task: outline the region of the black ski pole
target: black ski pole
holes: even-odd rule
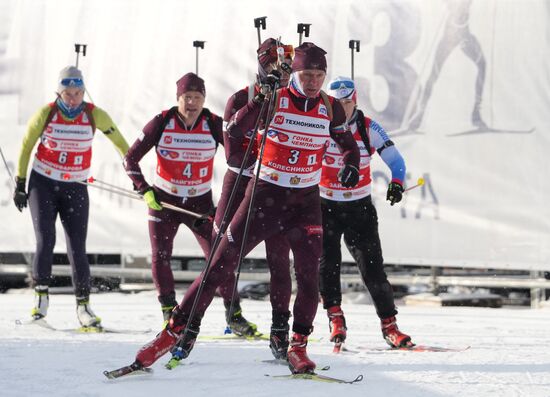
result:
[[[196,49],[196,75],[200,74],[199,73],[199,48],[204,49],[204,47],[205,41],[193,41],[193,45]]]
[[[259,17],[254,19],[254,26],[257,30],[258,42],[258,46],[260,46],[262,42],[261,39],[261,35],[260,30],[265,30],[266,28],[266,19],[267,17],[263,16],[265,17]]]
[[[358,40],[350,40],[349,43],[349,47],[351,50],[351,79],[354,80],[354,53],[355,51],[360,52],[360,41]]]
[[[76,68],[78,68],[79,62],[79,56],[81,52],[83,56],[86,56],[86,52],[87,46],[86,44],[76,44],[75,42],[74,47],[75,45],[76,59],[76,65],[75,63]]]
[[[302,34],[306,35],[305,36],[305,37],[309,37],[310,29],[311,24],[299,23],[298,22],[297,29],[297,33],[299,33],[299,45],[303,44],[302,43]]]

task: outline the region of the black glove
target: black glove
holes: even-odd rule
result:
[[[397,182],[391,182],[388,187],[386,200],[389,201],[392,206],[396,203],[400,202],[402,199],[402,194],[404,190],[401,184]]]
[[[339,170],[338,174],[338,178],[343,187],[349,188],[354,187],[358,183],[359,179],[359,172],[357,168],[352,165],[347,164]]]
[[[17,208],[21,213],[23,208],[27,207],[27,201],[28,197],[25,188],[26,183],[26,179],[22,178],[16,177],[15,182],[16,182],[16,186],[13,197],[14,203]]]
[[[267,85],[271,90],[275,90],[276,88],[280,87],[280,83],[281,73],[276,69],[272,71],[266,76],[264,83],[263,81],[263,85]]]

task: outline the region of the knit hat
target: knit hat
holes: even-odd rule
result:
[[[79,88],[84,91],[85,89],[82,73],[79,69],[73,66],[67,66],[60,71],[58,82],[58,88],[57,92],[60,93],[66,89],[71,87],[75,87]]]
[[[323,49],[310,42],[303,42],[299,47],[295,48],[295,54],[292,66],[293,71],[297,72],[302,70],[309,69],[321,70],[326,72],[327,68],[327,63],[325,55],[326,53]]]
[[[273,38],[268,38],[263,42],[257,50],[258,62],[259,64],[264,70],[270,65],[277,62],[278,58],[277,51],[277,41]]]
[[[187,73],[176,82],[177,88],[177,99],[186,92],[191,91],[195,91],[199,92],[204,96],[206,95],[205,88],[204,80],[195,74],[193,73]]]
[[[338,99],[351,99],[356,101],[356,89],[354,81],[351,78],[339,76],[331,80],[328,84],[328,94]]]

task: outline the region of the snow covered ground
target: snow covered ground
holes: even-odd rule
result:
[[[0,396],[151,396],[155,395],[184,396],[347,396],[550,396],[550,310],[412,307],[401,306],[398,320],[402,330],[411,334],[416,343],[458,348],[472,346],[467,351],[444,353],[419,353],[376,350],[384,347],[373,305],[345,303],[349,333],[347,346],[351,349],[362,346],[371,348],[356,354],[333,355],[328,341],[326,316],[320,307],[312,337],[322,340],[310,343],[309,353],[319,366],[330,365],[331,369],[323,373],[330,376],[353,379],[360,373],[365,377],[362,382],[354,384],[330,384],[300,380],[273,379],[264,375],[288,374],[286,367],[261,362],[272,357],[265,341],[252,342],[200,340],[184,365],[170,372],[162,367],[169,358],[161,358],[154,366],[152,375],[110,381],[104,378],[102,371],[131,363],[138,349],[154,337],[161,324],[160,310],[153,292],[133,294],[108,293],[93,295],[92,300],[93,308],[103,319],[104,325],[112,328],[141,330],[152,329],[149,334],[80,334],[52,331],[34,326],[15,326],[16,319],[27,318],[32,304],[32,291],[13,290],[0,296]],[[52,295],[48,322],[59,329],[77,327],[73,297],[69,295]],[[265,332],[269,330],[271,309],[268,302],[244,300],[243,305],[245,315]],[[223,304],[217,297],[204,319],[201,335],[221,335],[224,329]]]

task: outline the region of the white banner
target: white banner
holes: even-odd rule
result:
[[[328,77],[351,74],[349,39],[360,40],[360,52],[354,52],[354,70],[359,92],[359,107],[385,127],[408,163],[407,185],[412,187],[421,176],[427,184],[406,194],[402,203],[390,208],[384,197],[390,174],[381,160],[375,158],[373,195],[378,211],[385,261],[389,263],[550,270],[550,210],[545,200],[550,196],[549,172],[550,90],[549,2],[542,0],[497,0],[293,1],[263,2],[253,1],[151,2],[143,0],[47,1],[21,0],[2,2],[0,32],[0,145],[13,171],[27,120],[40,106],[53,100],[60,68],[75,63],[74,43],[88,44],[86,57],[80,55],[79,64],[94,102],[111,115],[131,144],[154,114],[175,104],[175,80],[196,67],[194,40],[206,41],[205,48],[199,50],[199,74],[206,80],[207,107],[221,116],[228,96],[252,81],[256,68],[257,33],[252,19],[267,15],[267,27],[261,37],[281,36],[283,42],[298,45],[297,23],[311,23],[310,36],[303,41],[313,41],[328,52]],[[145,204],[89,188],[92,196],[87,251],[147,255],[150,251]],[[12,189],[6,170],[1,166],[0,252],[34,251],[34,237],[28,209],[21,215],[11,203]],[[111,143],[98,131],[94,144],[93,177],[131,188]],[[201,255],[192,235],[183,226],[173,247],[176,255]],[[217,157],[214,188],[216,198],[226,165],[221,150]],[[151,180],[155,158],[150,153],[142,163]],[[59,227],[56,252],[65,250],[63,231]]]

